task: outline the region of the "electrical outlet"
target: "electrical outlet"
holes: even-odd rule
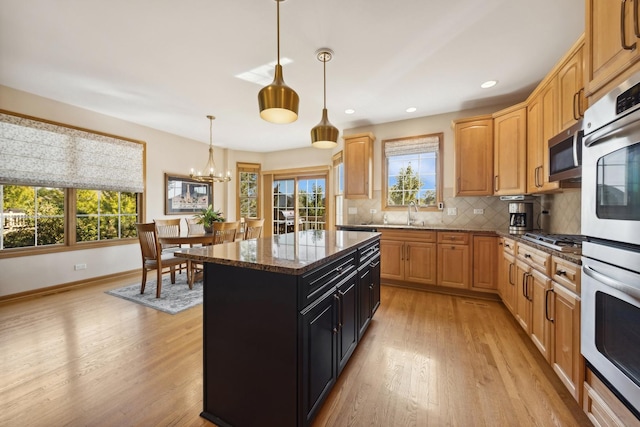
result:
[[[444,204],[443,202],[439,202],[438,204],[438,208],[439,210],[443,210],[444,208]]]
[[[375,209],[370,209],[370,214],[376,214],[377,212],[377,210]]]
[[[447,211],[447,215],[452,216],[456,216],[457,214],[457,208],[448,208]]]
[[[484,213],[484,209],[474,209],[473,213],[477,215],[483,215]]]
[[[348,213],[351,214],[357,214],[357,208],[355,207],[351,207],[349,208],[348,209]]]
[[[74,266],[74,270],[79,271],[77,270],[82,270],[87,269],[87,264],[85,263],[81,263],[79,264],[75,264]]]

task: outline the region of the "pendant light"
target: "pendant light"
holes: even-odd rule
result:
[[[311,131],[312,146],[317,148],[326,149],[336,147],[339,132],[337,128],[330,123],[327,116],[326,99],[326,63],[332,59],[333,51],[327,48],[321,48],[316,52],[318,61],[323,62],[324,76],[324,101],[321,121]]]
[[[203,171],[196,171],[192,168],[189,176],[196,181],[213,183],[216,182],[229,182],[231,179],[231,173],[228,169],[225,175],[216,171],[216,167],[214,159],[214,150],[212,140],[212,124],[215,117],[211,115],[206,116],[210,121],[210,139],[208,160]]]
[[[261,89],[258,95],[260,114],[261,118],[269,122],[279,124],[284,124],[293,122],[297,120],[298,116],[299,97],[297,93],[285,84],[282,73],[282,67],[280,64],[280,33],[279,28],[280,24],[279,3],[285,0],[275,0],[277,3],[277,64],[275,68],[274,80],[271,84]]]

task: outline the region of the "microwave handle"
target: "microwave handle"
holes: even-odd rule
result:
[[[634,287],[625,284],[615,279],[609,277],[597,271],[591,267],[587,265],[583,265],[583,270],[586,275],[590,277],[599,282],[609,286],[635,298],[635,299],[640,300],[640,290]]]

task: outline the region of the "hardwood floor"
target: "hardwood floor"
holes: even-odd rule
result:
[[[0,304],[0,426],[207,426],[212,424],[198,416],[202,407],[202,306],[172,316],[103,293],[107,290],[126,284],[115,282],[22,301]],[[368,331],[314,422],[315,426],[574,426],[590,425],[586,417],[501,303],[382,286],[382,303]]]

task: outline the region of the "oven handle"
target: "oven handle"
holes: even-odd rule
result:
[[[583,269],[586,275],[596,280],[635,298],[636,299],[640,300],[640,291],[633,287],[627,285],[617,280],[611,278],[595,270],[591,267],[587,265],[583,265]]]
[[[633,135],[640,130],[640,119],[639,121],[637,111],[634,112],[623,117],[612,123],[609,123],[598,129],[587,134],[588,128],[591,124],[591,122],[587,123],[587,128],[583,137],[583,141],[584,147],[589,147],[597,143],[599,144],[608,140],[615,138],[620,138]]]

